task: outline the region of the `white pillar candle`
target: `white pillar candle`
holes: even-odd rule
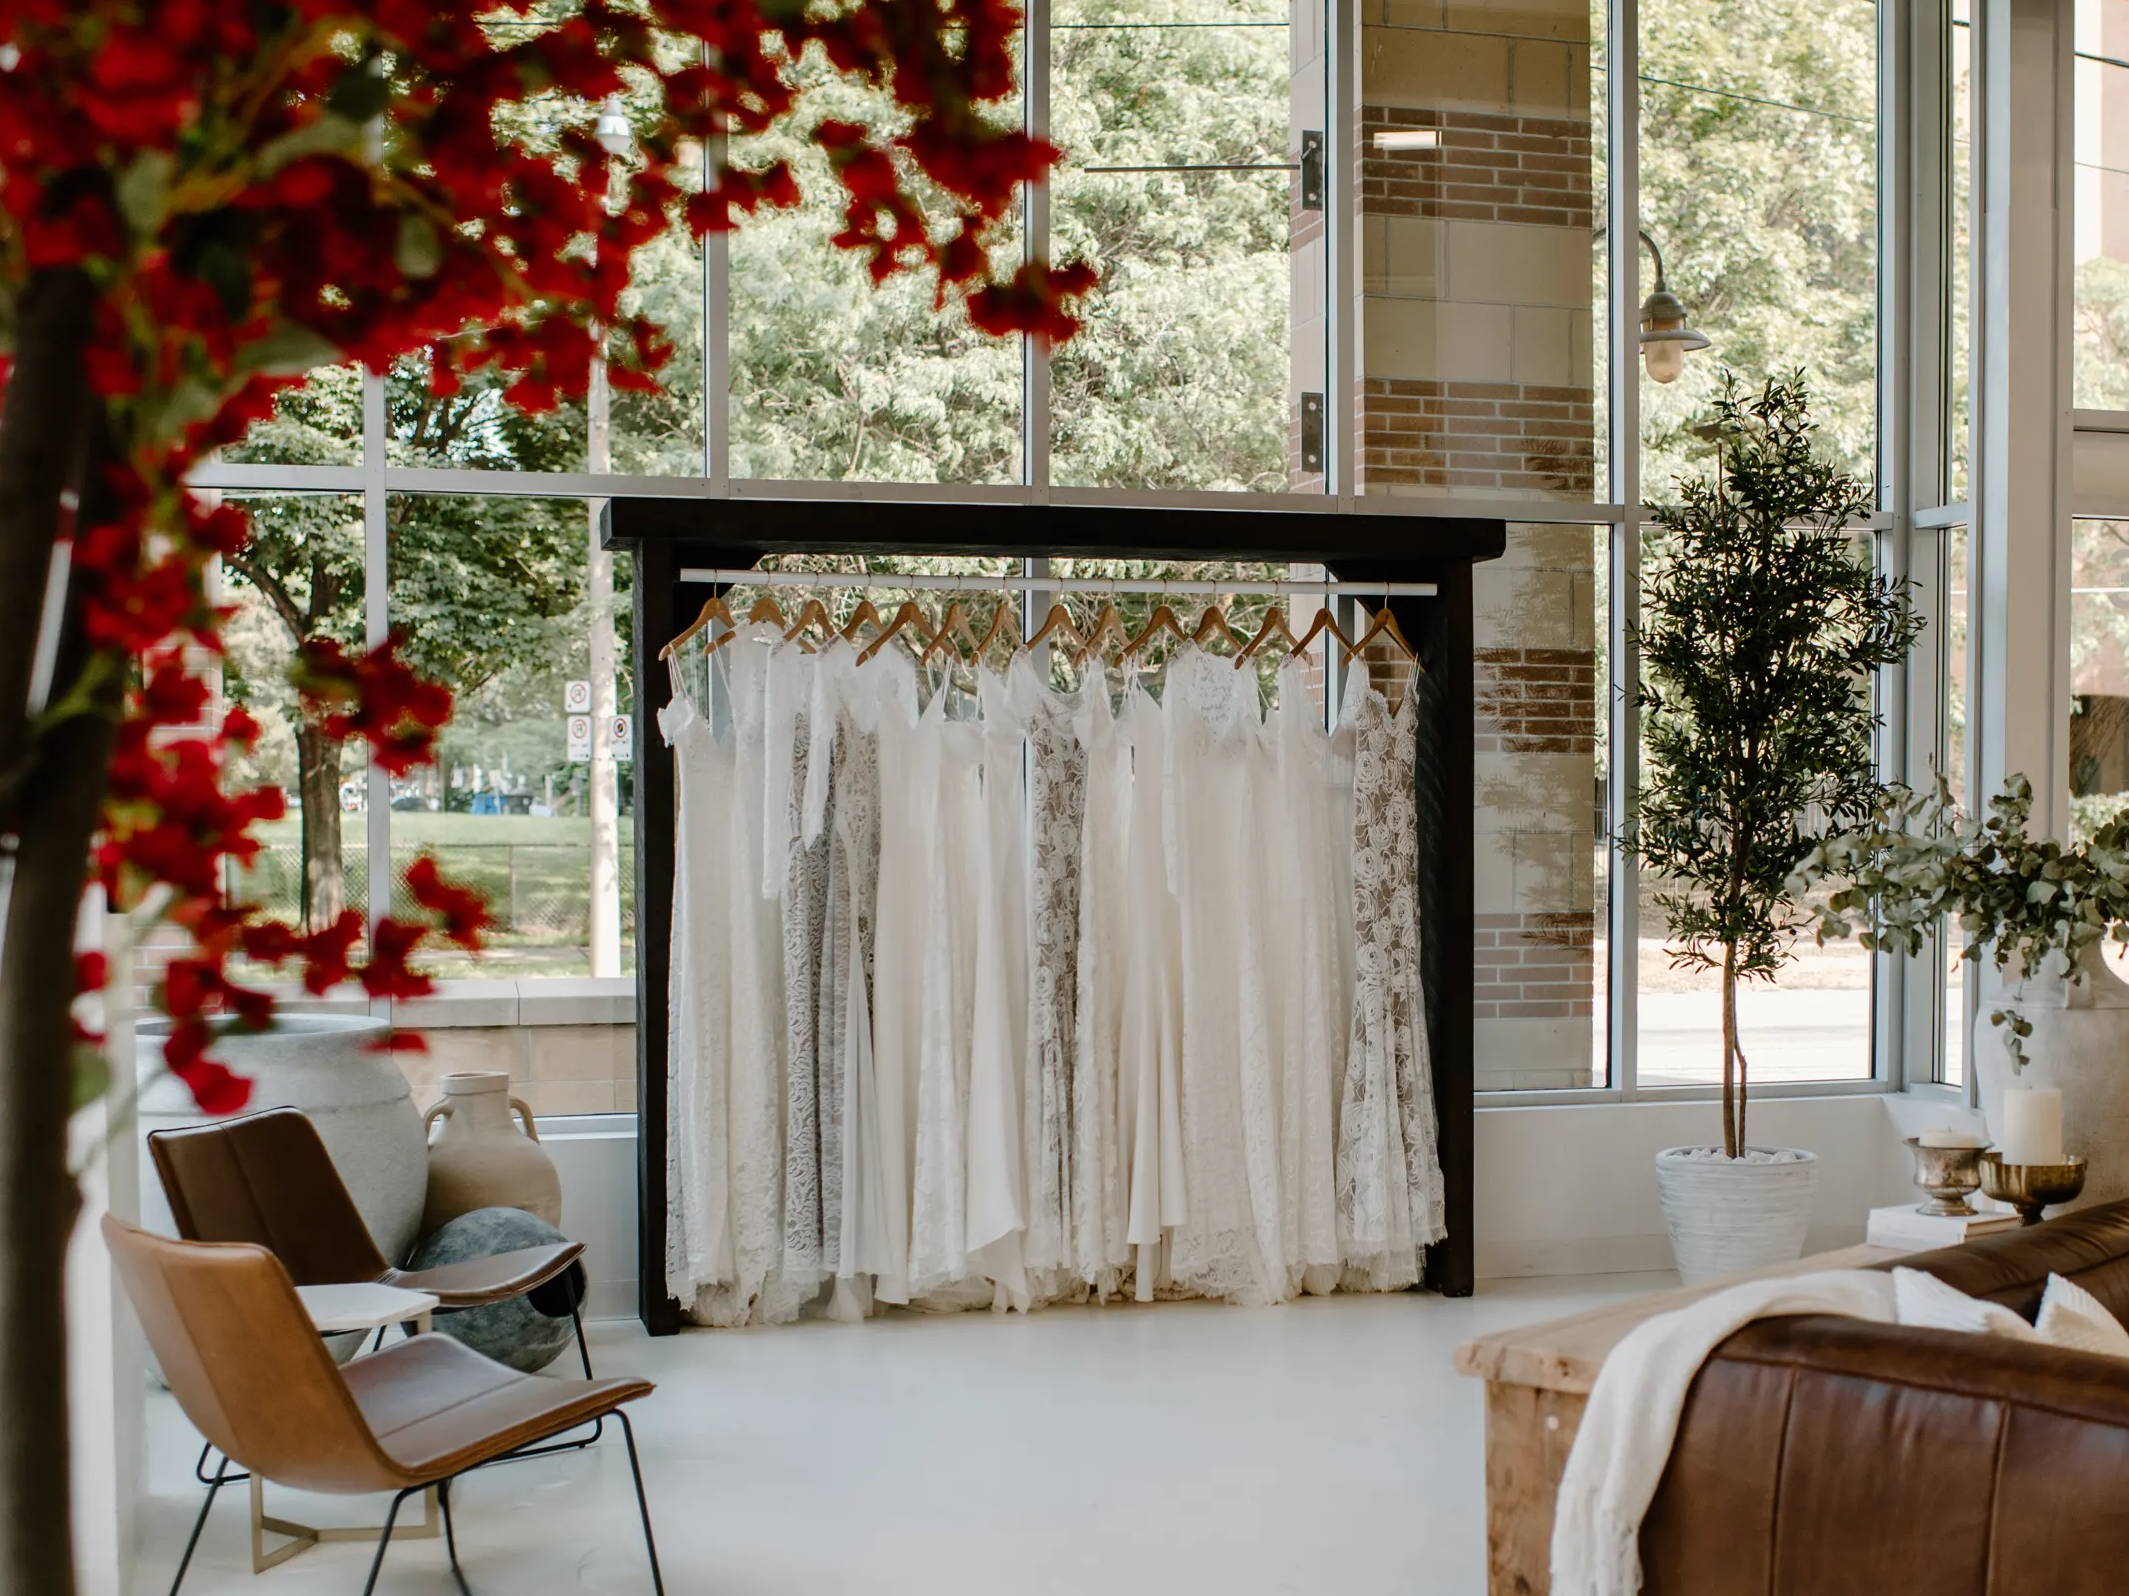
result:
[[[2064,1154],[2062,1135],[2062,1097],[2059,1089],[2042,1087],[2007,1087],[2003,1095],[2003,1120],[1998,1139],[1999,1155],[2005,1164],[2061,1164]]]
[[[1916,1134],[1917,1145],[1925,1148],[1948,1149],[1978,1148],[1986,1145],[1984,1139],[1972,1133],[1946,1126],[1927,1127]]]

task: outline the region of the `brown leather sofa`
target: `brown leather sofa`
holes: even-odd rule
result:
[[[1691,1387],[1669,1465],[1641,1530],[1647,1596],[2120,1596],[2129,1590],[2129,1361],[1995,1337],[1804,1315],[1755,1323],[1721,1343]],[[2033,1318],[2049,1273],[2072,1278],[2129,1323],[2129,1200],[1900,1261]]]

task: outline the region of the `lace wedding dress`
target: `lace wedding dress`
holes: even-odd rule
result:
[[[1072,730],[1077,695],[1055,692],[1040,679],[1032,654],[1017,654],[1009,670],[1013,706],[1029,744],[1030,791],[1029,905],[1030,925],[1027,1072],[1023,1110],[1027,1207],[1024,1258],[1032,1296],[1055,1296],[1071,1265],[1070,1072],[1076,1046],[1074,1030],[1079,936],[1080,853],[1086,806],[1086,753]]]
[[[1419,980],[1416,837],[1412,769],[1416,740],[1415,696],[1408,691],[1395,711],[1357,668],[1350,674],[1342,716],[1352,740],[1353,778],[1351,838],[1354,944],[1354,980],[1339,1128],[1337,1205],[1346,1289],[1395,1290],[1417,1283],[1425,1246],[1443,1235],[1443,1195]]]

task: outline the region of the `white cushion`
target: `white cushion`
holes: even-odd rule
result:
[[[2035,1327],[2042,1341],[2079,1350],[2129,1359],[2129,1331],[2089,1292],[2064,1276],[2050,1275]]]
[[[1896,1320],[1899,1324],[1998,1335],[2027,1340],[2038,1338],[2034,1327],[2008,1307],[1969,1295],[1923,1271],[1901,1268],[1893,1270]]]

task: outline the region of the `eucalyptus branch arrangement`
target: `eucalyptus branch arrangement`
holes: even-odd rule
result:
[[[2084,842],[2069,844],[2028,834],[2033,792],[2027,778],[2017,774],[1987,803],[1987,818],[1970,817],[1956,804],[1942,779],[1932,795],[1890,787],[1868,825],[1827,838],[1799,864],[1790,886],[1798,894],[1828,883],[1840,883],[1819,914],[1818,941],[1853,935],[1867,949],[1917,955],[1947,919],[1954,920],[1966,939],[1961,959],[1977,963],[1986,954],[1998,969],[2038,975],[2057,965],[2072,985],[2082,981],[2082,954],[2104,940],[2129,944],[2129,815],[2106,822]],[[2027,1061],[2023,1046],[2033,1027],[2014,1000],[1990,1011],[2016,1074]]]
[[[1745,1154],[1747,1065],[1736,1018],[1739,981],[1775,978],[1814,919],[1789,885],[1798,863],[1832,836],[1869,820],[1884,791],[1872,763],[1871,673],[1906,656],[1919,628],[1904,583],[1877,574],[1854,548],[1852,528],[1875,508],[1873,489],[1818,454],[1804,375],[1799,371],[1748,392],[1728,373],[1714,406],[1715,470],[1703,479],[1678,481],[1678,501],[1656,510],[1657,541],[1630,637],[1643,669],[1639,692],[1646,774],[1619,842],[1663,883],[1653,899],[1668,923],[1672,964],[1717,973],[1722,1001],[1723,1151],[1733,1160]]]

